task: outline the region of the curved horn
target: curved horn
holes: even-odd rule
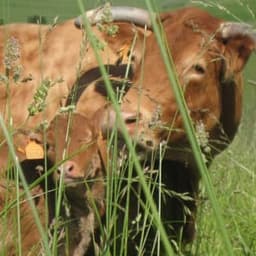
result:
[[[242,71],[249,58],[252,53],[256,48],[256,33],[252,26],[248,24],[244,23],[228,22],[221,23],[218,31],[218,35],[224,44],[225,46],[223,54],[225,55],[225,59],[229,61],[225,61],[226,65],[224,75],[223,73],[224,78],[223,79],[228,81],[233,79],[235,73]]]
[[[114,6],[116,7],[103,7],[87,11],[85,14],[91,24],[93,25],[100,22],[104,22],[106,15],[110,15],[111,21],[119,21],[130,22],[134,23],[134,24],[142,27],[146,26],[149,28],[153,27],[152,26],[149,13],[145,10],[140,8],[132,7],[118,6]],[[82,16],[80,16],[75,19],[75,25],[80,28],[81,28],[83,22],[82,21]],[[109,12],[110,14],[107,13]]]
[[[233,38],[238,36],[243,37],[249,37],[254,43],[254,48],[256,48],[256,32],[251,25],[245,23],[231,22],[225,22],[220,25],[219,32],[221,33],[221,37],[224,39]]]

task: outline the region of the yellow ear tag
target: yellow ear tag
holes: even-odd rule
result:
[[[32,140],[30,140],[26,146],[25,149],[26,158],[29,159],[40,159],[44,158],[44,152],[43,147],[39,144]]]

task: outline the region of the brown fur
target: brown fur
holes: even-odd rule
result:
[[[0,26],[0,59],[3,60],[4,56],[4,50],[8,39],[13,37],[18,41],[20,48],[20,58],[16,63],[21,65],[22,69],[21,76],[17,85],[10,77],[10,113],[7,113],[6,107],[7,101],[7,93],[5,84],[1,81],[0,86],[0,111],[6,121],[7,121],[10,114],[12,116],[14,129],[24,124],[27,129],[32,128],[44,120],[52,120],[59,108],[65,104],[66,99],[72,88],[83,74],[92,69],[98,66],[94,53],[83,31],[75,27],[73,19],[53,27],[44,25],[16,24]],[[136,28],[131,24],[119,23],[119,30],[115,36],[107,36],[104,32],[100,32],[96,27],[93,27],[93,31],[98,40],[105,45],[104,50],[99,50],[103,63],[107,65],[116,65],[120,57],[119,52],[120,48],[127,42],[131,42],[136,32]],[[46,101],[46,107],[43,113],[38,114],[28,119],[28,106],[32,101],[34,93],[42,81],[47,78],[54,82],[62,77],[63,81],[49,89]],[[93,97],[95,101],[102,97],[97,93],[88,91],[88,97]],[[94,104],[94,108],[89,103],[89,114],[93,114],[101,105]],[[0,73],[5,75],[5,68],[1,60],[0,67]]]
[[[18,247],[20,244],[21,248],[22,254],[27,255],[39,255],[39,253],[43,251],[42,242],[42,238],[37,225],[30,205],[28,201],[28,198],[23,187],[19,185],[18,190],[14,180],[1,178],[0,189],[0,200],[1,224],[0,233],[1,237],[0,250],[3,254],[4,250],[8,255],[13,256],[18,254]],[[44,182],[42,182],[38,185],[30,190],[31,196],[40,221],[46,236],[48,235],[48,225],[51,221],[53,216],[52,210],[54,206],[54,194],[49,192],[53,189],[52,180],[48,179],[48,189],[47,202],[46,199],[46,195],[45,190],[46,186]],[[42,162],[27,163],[23,162],[21,164],[24,170],[24,174],[29,185],[39,177],[39,173],[35,174],[36,170]],[[18,233],[19,227],[21,232],[20,233],[21,243],[17,238],[19,237]],[[17,192],[20,196],[19,201],[19,205],[17,205]],[[19,217],[20,226],[19,226],[17,218]],[[18,214],[18,206],[19,208],[20,218]],[[12,206],[9,208],[6,206]]]
[[[8,210],[6,216],[3,212],[5,206],[12,202],[16,199],[16,190],[14,182],[10,181],[4,183],[2,179],[0,189],[1,193],[0,204],[1,212],[3,215],[1,218],[1,227],[0,231],[1,235],[1,252],[5,251],[8,255],[12,256],[17,255],[18,251],[18,225],[16,220],[17,216],[17,203],[12,208]],[[34,217],[31,213],[31,209],[29,204],[25,196],[20,198],[20,202],[21,202],[19,206],[21,215],[20,217],[21,239],[22,243],[21,244],[22,254],[27,255],[38,255],[38,254],[42,248],[40,243],[41,237],[36,224]],[[45,210],[43,190],[38,187],[31,191],[32,196],[34,196],[34,201],[40,218],[42,222],[42,224],[45,229],[46,211]],[[20,188],[20,193],[24,192],[24,190]]]
[[[242,108],[242,96],[243,90],[242,71],[250,55],[255,47],[255,42],[250,34],[241,32],[240,34],[230,33],[229,37],[223,37],[219,30],[224,21],[212,16],[205,11],[195,8],[186,8],[166,13],[160,15],[164,36],[164,40],[172,56],[175,71],[186,101],[192,121],[195,126],[202,124],[205,132],[209,134],[208,146],[212,149],[210,153],[204,152],[209,165],[215,155],[225,149],[235,136],[241,118]],[[154,32],[146,37],[145,50],[141,64],[133,70],[132,86],[123,99],[121,106],[122,113],[128,131],[132,138],[137,144],[142,157],[146,158],[146,152],[158,151],[161,142],[165,142],[168,146],[164,156],[163,173],[167,176],[166,181],[167,188],[183,193],[187,192],[194,201],[190,203],[183,201],[176,202],[170,207],[172,200],[163,203],[163,219],[173,220],[172,216],[177,211],[175,229],[177,234],[182,231],[184,241],[192,241],[195,234],[196,203],[198,192],[199,173],[185,132],[182,119],[160,50]],[[110,119],[106,119],[105,128],[115,126],[115,113],[110,113]],[[190,209],[191,214],[180,211],[180,202]],[[172,230],[167,234],[172,235]]]

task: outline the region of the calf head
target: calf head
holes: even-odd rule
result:
[[[56,180],[64,183],[65,187],[66,197],[69,201],[70,207],[70,213],[71,219],[68,223],[69,241],[69,255],[85,255],[91,243],[92,234],[97,228],[99,219],[96,218],[95,211],[98,212],[98,216],[102,216],[105,212],[104,198],[105,200],[104,171],[103,161],[100,156],[98,144],[98,131],[93,120],[89,120],[81,114],[75,113],[70,114],[65,114],[57,115],[51,123],[47,131],[47,143],[48,147],[47,156],[49,160],[57,165],[57,173],[54,175]],[[60,251],[65,250],[61,246]]]
[[[72,186],[74,182],[83,180],[95,175],[101,165],[100,159],[98,154],[97,139],[97,135],[98,133],[93,124],[85,117],[77,113],[72,114],[63,114],[57,115],[51,123],[47,131],[47,142],[48,148],[47,155],[50,161],[54,163],[58,163],[57,173],[55,176],[58,180],[63,174],[63,180],[67,185]]]
[[[194,8],[187,8],[170,13],[160,15],[161,22],[167,49],[171,52],[173,63],[173,67],[177,75],[177,79],[182,89],[193,122],[195,126],[199,124],[203,126],[206,133],[209,133],[210,143],[218,140],[225,135],[228,141],[217,143],[212,147],[221,150],[225,147],[225,143],[233,139],[241,117],[241,106],[243,85],[241,73],[250,55],[255,48],[255,37],[249,25],[225,22],[212,16],[205,11]],[[143,64],[134,70],[133,85],[122,100],[121,109],[127,128],[133,139],[146,149],[153,150],[157,149],[163,140],[170,145],[188,145],[181,117],[162,56],[154,32],[146,38]]]

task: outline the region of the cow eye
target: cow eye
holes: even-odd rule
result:
[[[196,64],[193,66],[195,71],[200,74],[205,74],[205,71],[204,66],[203,68],[200,64]]]

